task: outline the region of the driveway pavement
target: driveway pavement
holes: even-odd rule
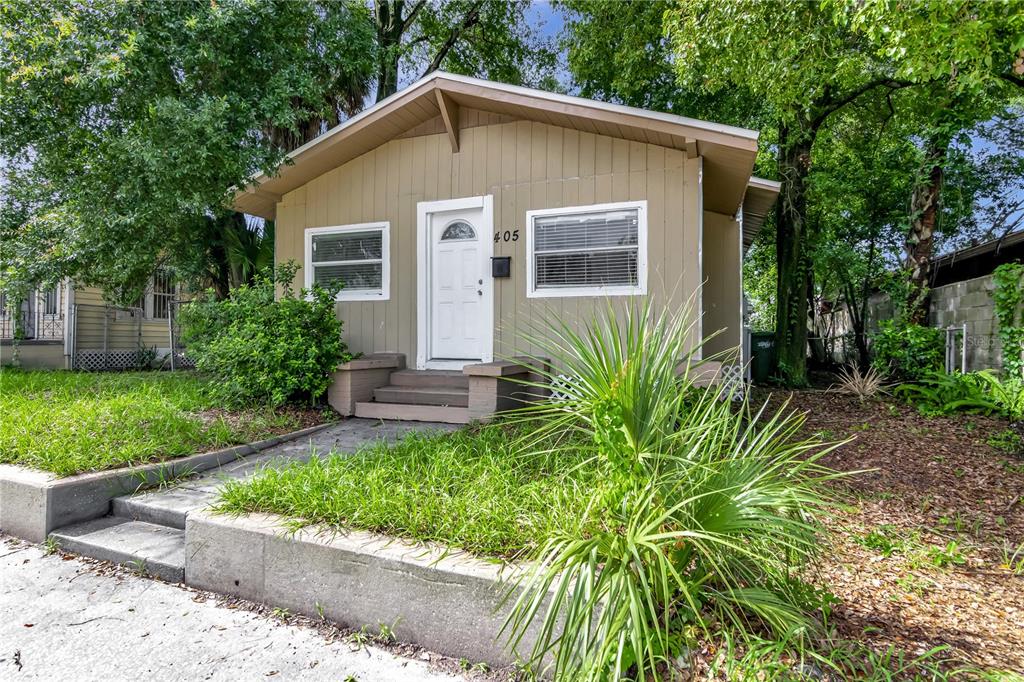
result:
[[[0,680],[106,680],[319,680],[371,682],[454,680],[460,677],[442,671],[422,658],[441,658],[423,652],[406,659],[373,646],[356,647],[343,638],[327,638],[310,625],[289,625],[228,603],[220,605],[216,596],[144,578],[106,564],[45,554],[41,548],[6,537],[0,543]]]

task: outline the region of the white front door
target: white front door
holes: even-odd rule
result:
[[[491,220],[486,214],[484,197],[421,205],[421,256],[425,256],[426,263],[421,263],[420,286],[427,299],[419,311],[426,314],[419,338],[427,345],[419,350],[418,364],[423,367],[459,367],[465,364],[491,360],[493,313],[493,297],[489,266],[490,246],[489,236]]]

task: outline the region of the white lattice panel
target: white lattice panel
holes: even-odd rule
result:
[[[105,352],[101,350],[83,350],[76,353],[74,359],[74,368],[79,370],[88,371],[127,370],[138,368],[140,361],[139,352],[134,350],[116,350]]]
[[[723,365],[720,369],[719,380],[722,391],[721,396],[723,399],[728,398],[732,400],[742,400],[746,389],[743,366],[739,365]]]
[[[572,386],[576,381],[576,377],[564,374],[560,374],[550,383],[550,393],[549,400],[555,402],[559,402],[567,400],[573,397],[572,390]]]

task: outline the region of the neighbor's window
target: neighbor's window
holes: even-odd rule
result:
[[[545,297],[633,295],[646,293],[647,268],[646,257],[646,201],[531,211],[527,213],[528,297]]]
[[[167,319],[169,315],[169,309],[175,294],[175,287],[172,274],[167,270],[159,269],[153,274],[152,285],[152,312],[151,317],[155,319]]]
[[[52,288],[44,291],[42,296],[43,302],[43,314],[53,316],[58,314],[59,300],[59,296],[57,287]]]
[[[387,300],[389,296],[389,223],[379,223],[306,229],[305,278],[307,287],[316,284],[327,286],[339,280],[343,285],[336,300]]]

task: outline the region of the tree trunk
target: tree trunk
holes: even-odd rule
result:
[[[374,6],[378,53],[376,102],[378,102],[397,91],[401,41],[406,27],[403,16],[404,0],[377,0]]]
[[[783,126],[779,135],[779,167],[782,185],[777,206],[777,228],[776,241],[777,263],[777,306],[775,335],[777,376],[788,385],[805,385],[807,381],[806,368],[809,307],[808,292],[811,283],[809,261],[806,252],[806,182],[809,169],[812,136],[805,130],[795,131]]]
[[[826,330],[822,326],[815,294],[815,281],[813,267],[808,270],[807,285],[807,296],[810,357],[816,367],[821,367],[828,364],[828,360],[825,342]]]
[[[933,253],[934,232],[937,227],[943,171],[949,140],[941,136],[932,136],[927,143],[925,153],[925,168],[927,173],[913,188],[910,203],[910,223],[904,246],[909,277],[906,305],[906,317],[909,322],[915,324],[925,324],[928,314],[928,295],[930,271],[930,263]]]
[[[870,356],[867,341],[866,331],[869,300],[871,293],[871,280],[877,254],[877,239],[873,233],[869,243],[869,252],[865,275],[861,285],[859,304],[859,309],[854,327],[856,336],[855,340],[858,356],[858,363],[862,370],[867,370],[870,364]]]

